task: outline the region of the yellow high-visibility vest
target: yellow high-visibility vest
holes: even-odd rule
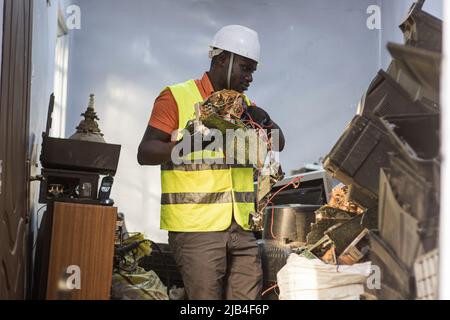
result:
[[[246,230],[249,230],[249,222],[250,212],[255,211],[253,173],[253,166],[197,163],[176,165],[171,162],[161,165],[161,186],[162,190],[161,203],[161,218],[160,225],[161,229],[178,232],[196,232],[223,231],[231,225],[233,214],[237,223]],[[169,87],[178,107],[179,123],[179,131],[185,128],[188,121],[195,118],[195,104],[204,101],[194,80],[189,81]],[[204,159],[208,151],[204,151],[201,155]]]

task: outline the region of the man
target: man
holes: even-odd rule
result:
[[[242,93],[248,89],[253,79],[252,74],[256,70],[260,53],[260,47],[257,32],[243,26],[231,25],[223,28],[216,34],[211,44],[210,58],[212,58],[210,70],[199,80],[192,80],[166,88],[156,99],[149,124],[138,150],[138,162],[142,165],[161,165],[161,228],[169,231],[169,243],[183,278],[188,299],[260,299],[262,284],[262,268],[255,237],[249,229],[250,213],[255,210],[254,197],[253,168],[248,166],[220,164],[187,164],[175,165],[171,160],[172,150],[178,142],[177,133],[186,127],[186,123],[194,118],[194,105],[207,99],[212,93],[225,89],[231,89]],[[279,128],[266,112],[257,106],[250,105],[245,114],[265,128],[272,130]],[[284,148],[284,137],[280,130],[279,152]]]

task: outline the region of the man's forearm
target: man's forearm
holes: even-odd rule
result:
[[[172,150],[176,143],[174,142],[166,142],[155,140],[150,141],[142,142],[139,147],[138,154],[138,161],[140,165],[159,165],[163,163],[171,161],[171,156]]]

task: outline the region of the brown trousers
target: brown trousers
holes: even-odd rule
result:
[[[262,287],[262,274],[261,259],[255,237],[252,232],[243,230],[234,220],[228,230],[217,232],[169,232],[169,243],[182,277],[187,295],[190,300],[253,300],[260,299]]]

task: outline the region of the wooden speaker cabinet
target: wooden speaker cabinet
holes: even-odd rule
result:
[[[72,203],[54,202],[52,230],[48,271],[46,298],[52,300],[110,300],[110,293],[112,277],[115,229],[118,208],[95,205]]]

